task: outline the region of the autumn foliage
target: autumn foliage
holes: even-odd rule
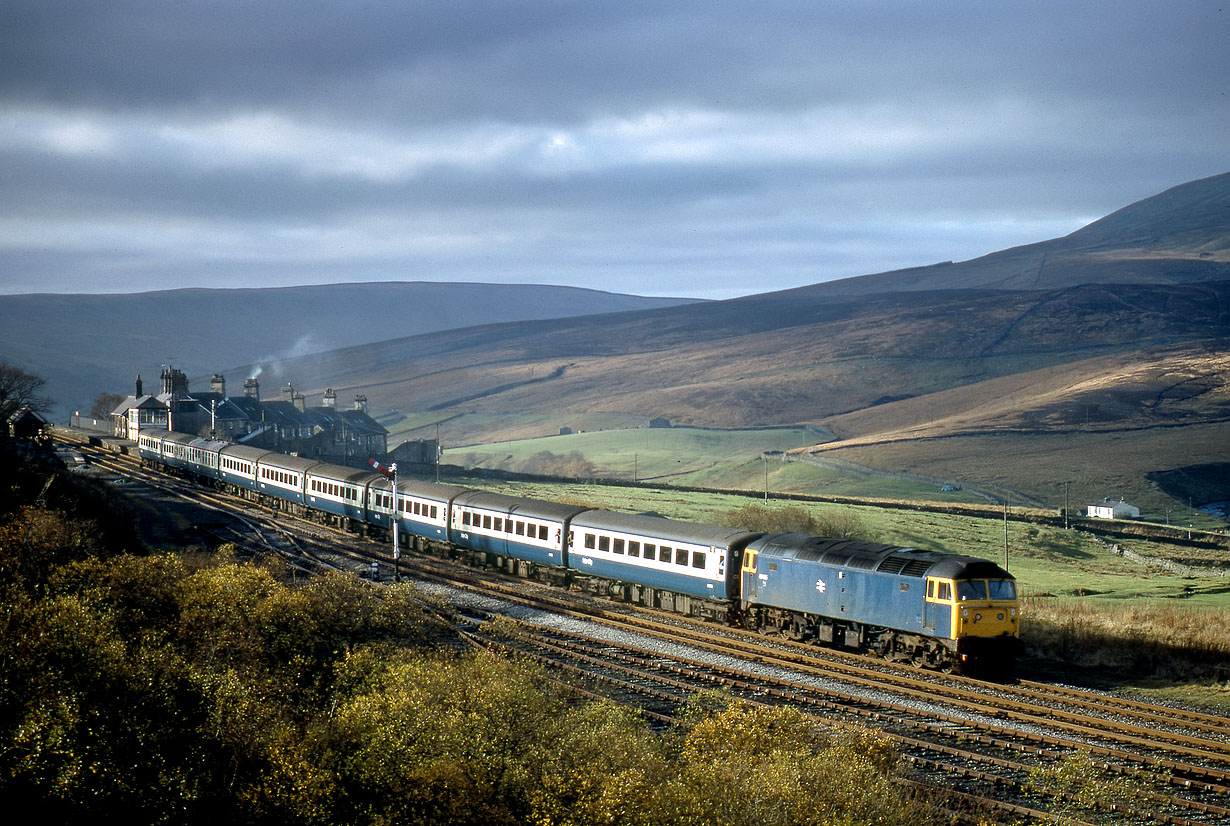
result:
[[[907,798],[894,781],[897,757],[887,741],[871,733],[825,731],[800,713],[706,700],[678,730],[653,731],[632,710],[601,702],[579,702],[534,666],[483,652],[461,653],[429,603],[408,584],[376,589],[343,574],[294,583],[274,568],[237,561],[225,548],[213,553],[146,554],[122,524],[110,527],[98,512],[78,520],[67,483],[56,508],[6,489],[0,520],[0,798],[15,810],[18,803],[49,823],[504,824],[913,824],[938,822],[933,812]]]

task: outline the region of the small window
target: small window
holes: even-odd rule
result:
[[[598,550],[604,552],[609,552],[610,548],[610,536],[599,536],[598,541]]]
[[[488,514],[482,516],[482,525],[483,529],[491,529],[491,516]]]
[[[706,556],[704,552],[698,551],[694,551],[692,554],[692,567],[698,569],[704,569],[706,566]]]
[[[596,548],[596,539],[594,535],[586,532],[584,540],[584,545],[586,549],[591,549],[591,550]]]
[[[517,535],[524,536],[525,534],[525,523],[522,521],[516,521],[516,527],[515,532]]]
[[[644,559],[651,560],[655,559],[656,553],[656,546],[651,543],[645,543],[644,548]]]
[[[629,541],[628,546],[628,555],[631,557],[640,557],[640,545],[639,541]]]
[[[659,559],[661,562],[670,563],[672,556],[672,549],[668,546],[660,546],[659,553]]]
[[[430,518],[434,519],[437,518],[438,506],[432,505],[430,509]]]
[[[504,526],[504,531],[510,534],[514,532],[514,521],[511,519],[505,519]]]
[[[614,539],[613,549],[614,553],[621,555],[625,553],[625,541],[620,538]]]
[[[911,589],[909,583],[901,582],[899,585],[899,590],[902,592],[907,592]]]
[[[675,564],[684,566],[688,565],[688,552],[686,549],[678,548],[675,552]]]
[[[545,525],[539,525],[539,539],[544,540],[548,540],[548,527]]]
[[[770,571],[774,571],[778,570],[778,568],[777,563],[773,562],[769,562],[769,569]]]
[[[503,528],[502,519],[498,517],[493,519],[492,529],[497,532],[502,532]]]
[[[471,524],[470,521],[470,513],[462,511],[462,524],[467,526]]]

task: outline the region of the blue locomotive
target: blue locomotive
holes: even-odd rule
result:
[[[358,531],[386,534],[394,523],[409,545],[501,568],[507,572],[650,607],[828,645],[864,651],[938,670],[998,672],[1010,667],[1019,647],[1019,604],[1012,575],[984,559],[869,543],[784,533],[770,534],[497,494],[457,486],[407,480],[397,486],[395,503],[391,481],[380,474],[178,433],[148,429],[137,440],[143,463],[201,479],[263,504]]]

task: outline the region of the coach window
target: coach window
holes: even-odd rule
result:
[[[541,540],[547,540],[549,536],[549,531],[547,525],[540,525],[538,533],[539,534],[538,538]]]
[[[482,527],[485,529],[491,529],[491,515],[483,515]]]
[[[698,551],[694,551],[692,554],[692,568],[704,569],[706,565],[706,556],[704,552]]]
[[[625,551],[625,541],[621,538],[615,538],[613,548],[614,553],[623,555]]]
[[[584,536],[584,547],[587,549],[595,549],[596,545],[596,540],[594,535],[590,533],[586,533]]]
[[[644,548],[644,558],[648,560],[654,560],[656,553],[656,546],[651,543],[645,543]]]
[[[672,549],[668,546],[660,546],[659,559],[662,562],[668,563],[671,561],[672,553]]]
[[[497,517],[493,519],[492,529],[497,532],[503,532],[502,518]]]
[[[525,523],[522,521],[517,521],[515,525],[515,533],[520,536],[525,536]]]
[[[463,510],[462,515],[462,524],[467,526],[470,525],[470,513]]]
[[[628,546],[628,555],[632,557],[640,557],[640,545],[639,541],[629,541]]]
[[[609,552],[610,548],[610,537],[606,536],[599,536],[598,541],[598,551]]]
[[[685,566],[688,564],[688,553],[686,549],[678,548],[675,553],[675,564]]]

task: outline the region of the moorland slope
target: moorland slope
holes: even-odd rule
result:
[[[954,440],[1013,436],[1017,454],[1032,456],[1013,483],[1053,501],[1059,461],[1081,467],[1091,495],[1123,491],[1133,496],[1156,493],[1148,474],[1178,469],[1199,453],[1208,463],[1230,462],[1225,353],[1230,331],[1230,173],[1184,185],[1125,208],[1066,237],[969,261],[874,275],[732,300],[612,315],[494,325],[386,341],[285,363],[281,374],[302,389],[364,392],[398,437],[429,433],[415,428],[447,419],[451,441],[478,441],[540,434],[556,421],[574,426],[618,416],[725,427],[808,423],[830,428],[842,440],[823,449],[870,462],[873,449],[894,446],[884,460],[900,467],[934,467],[961,453]],[[1129,464],[1103,473],[1103,441],[1130,433],[1138,445]],[[1012,474],[1011,467],[983,460],[960,463],[966,477]],[[1070,454],[1078,442],[1090,460]]]

